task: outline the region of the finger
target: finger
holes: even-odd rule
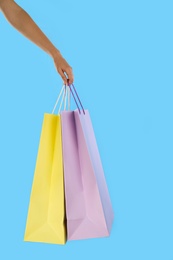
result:
[[[64,84],[67,85],[67,78],[62,70],[58,70],[58,71],[60,75],[63,80]]]
[[[69,84],[72,84],[74,82],[74,78],[72,70],[72,68],[67,68],[66,71],[65,71],[67,75],[69,80]]]

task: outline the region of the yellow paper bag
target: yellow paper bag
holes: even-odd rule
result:
[[[36,163],[31,193],[27,219],[25,233],[24,237],[24,241],[41,242],[59,244],[65,244],[66,240],[65,215],[64,189],[63,168],[62,149],[61,128],[61,124],[60,115],[57,115],[45,113],[43,120],[39,146]]]

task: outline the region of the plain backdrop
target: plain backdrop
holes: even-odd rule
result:
[[[53,61],[50,56],[26,38],[11,26],[0,11],[0,175],[0,259],[16,259],[20,260],[41,259],[89,259],[146,260],[173,260],[173,254],[173,38],[172,34],[173,18],[173,2],[168,0],[147,0],[135,1],[99,0],[93,1],[65,0],[61,1],[53,0],[42,1],[19,0],[15,1],[26,10],[52,42],[61,52],[73,69],[75,78],[74,84],[78,91],[85,108],[89,110],[93,125],[115,214],[115,218],[110,238],[102,238],[68,242],[65,246],[27,242],[23,241],[30,194],[36,160],[43,117],[44,112],[51,113],[62,84],[62,80],[56,71]],[[76,107],[73,101],[72,109]]]

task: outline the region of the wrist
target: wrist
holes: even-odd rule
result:
[[[59,50],[55,47],[51,49],[53,50],[50,51],[50,55],[54,60],[57,56],[61,56],[61,54]]]

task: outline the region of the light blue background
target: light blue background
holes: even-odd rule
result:
[[[172,33],[173,19],[172,12],[173,8],[172,1],[164,0],[127,1],[101,0],[93,1],[65,0],[61,1],[53,0],[41,1],[17,0],[18,4],[26,10],[60,51],[68,62],[73,68],[75,79],[74,83],[85,106],[90,112],[104,168],[107,182],[115,214],[115,220],[110,238],[103,238],[69,242],[64,246],[36,243],[23,242],[24,233],[30,194],[43,116],[44,112],[51,112],[60,89],[62,85],[62,81],[54,66],[51,57],[13,28],[0,12],[0,109],[1,113],[0,132],[0,231],[0,259],[73,259],[77,260],[84,259],[153,260],[173,260],[173,115],[173,40]]]

